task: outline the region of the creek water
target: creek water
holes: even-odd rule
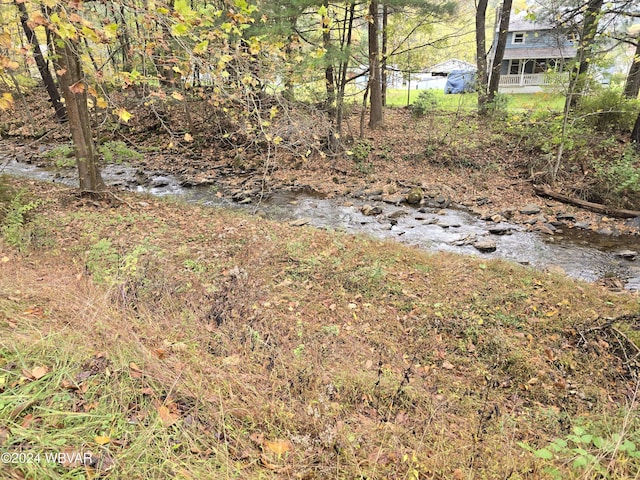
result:
[[[382,239],[390,239],[431,251],[444,251],[475,255],[485,258],[503,258],[541,269],[549,268],[562,269],[569,276],[588,281],[596,281],[609,277],[619,279],[628,290],[640,290],[640,258],[634,261],[617,255],[621,250],[633,250],[640,253],[640,238],[631,236],[614,236],[598,234],[589,230],[566,228],[554,235],[546,235],[528,231],[522,226],[505,223],[499,225],[508,233],[499,235],[488,232],[492,225],[463,210],[452,208],[423,208],[419,210],[408,205],[397,205],[346,198],[326,198],[310,192],[298,191],[279,191],[241,206],[225,195],[220,196],[215,186],[184,187],[175,177],[158,173],[139,172],[130,167],[119,165],[108,165],[102,171],[105,181],[111,185],[159,196],[169,195],[182,197],[189,202],[224,208],[241,208],[269,218],[308,224],[316,227],[363,234]],[[47,169],[6,158],[0,158],[0,173],[64,183],[72,186],[77,183],[75,170],[62,171]],[[496,251],[485,253],[480,252],[472,245],[473,239],[488,239],[495,241]],[[360,209],[366,204],[381,208],[381,213],[374,216],[364,215]]]

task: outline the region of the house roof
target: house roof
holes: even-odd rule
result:
[[[463,71],[478,70],[476,65],[462,60],[456,59],[450,59],[440,63],[429,68],[428,71],[434,73],[448,73],[454,70],[465,70]]]
[[[526,18],[526,12],[519,12],[521,13],[511,15],[509,25],[509,31],[516,31],[518,32],[529,31],[552,30],[554,27],[549,24],[541,22],[535,22],[530,20]]]
[[[521,59],[526,58],[531,59],[554,58],[572,58],[576,56],[577,50],[575,47],[565,47],[561,48],[555,47],[545,47],[543,48],[529,48],[505,49],[504,56],[504,60],[515,59]]]

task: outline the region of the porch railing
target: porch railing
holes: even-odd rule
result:
[[[545,73],[538,73],[534,74],[505,75],[501,75],[499,86],[542,86],[549,85],[556,83],[560,80],[565,78],[566,74],[551,73],[553,74]]]

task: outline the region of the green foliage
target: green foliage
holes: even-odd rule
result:
[[[494,98],[489,105],[489,110],[495,114],[506,115],[508,107],[508,101],[509,97],[505,94],[497,93]]]
[[[607,88],[598,88],[595,92],[582,98],[579,103],[577,114],[583,116],[584,123],[601,131],[613,129],[623,131],[631,131],[637,115],[638,101],[626,98],[619,89]]]
[[[557,468],[555,464],[568,465],[570,469],[577,473],[594,472],[604,478],[609,478],[609,472],[608,467],[615,461],[622,464],[640,461],[640,453],[635,442],[627,436],[616,433],[606,437],[588,433],[585,428],[577,426],[573,428],[573,433],[567,435],[563,438],[557,438],[545,447],[536,449],[523,442],[517,444],[548,464],[545,470],[552,478],[559,479],[566,478],[566,473]]]
[[[410,105],[410,109],[414,116],[421,117],[434,110],[438,107],[439,103],[439,98],[434,90],[422,90],[419,94],[417,99]]]
[[[32,232],[27,226],[29,219],[29,214],[41,204],[40,200],[26,200],[26,190],[21,190],[15,194],[6,207],[4,206],[0,207],[4,212],[4,217],[0,227],[0,231],[3,237],[8,244],[23,251],[28,246]]]
[[[90,247],[87,253],[86,262],[86,268],[91,274],[96,283],[112,285],[119,283],[124,283],[139,277],[141,260],[152,249],[145,245],[137,245],[128,253],[122,254],[115,248],[110,240],[106,238],[102,238]]]
[[[630,193],[640,193],[640,156],[633,145],[628,145],[622,156],[616,159],[606,161],[600,160],[594,162],[594,166],[597,177],[604,182],[607,189],[618,194]]]
[[[111,141],[105,143],[98,148],[98,150],[106,163],[117,163],[117,164],[134,161],[139,161],[144,158],[142,154],[131,148],[121,141]]]
[[[347,150],[347,155],[351,156],[356,162],[363,162],[367,160],[369,156],[373,149],[373,145],[371,143],[364,140],[358,140],[348,152]]]
[[[70,168],[75,167],[76,163],[74,156],[74,150],[72,144],[63,144],[55,147],[50,150],[44,154],[44,157],[52,159],[53,165],[57,168]]]
[[[585,146],[589,138],[589,129],[579,122],[568,122],[564,138],[562,134],[563,116],[557,112],[540,112],[528,113],[511,115],[506,121],[505,132],[516,136],[528,151],[549,154],[555,153],[560,144],[563,144],[565,153],[569,154]]]
[[[373,168],[373,165],[370,160],[370,153],[374,150],[374,146],[369,142],[365,140],[358,140],[351,149],[346,152],[348,156],[354,160],[356,164],[356,168],[363,174],[367,174],[371,172]]]

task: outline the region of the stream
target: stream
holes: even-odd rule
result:
[[[179,180],[169,175],[140,172],[131,167],[123,165],[107,165],[102,170],[103,179],[112,186],[159,196],[179,196],[190,202],[219,207],[245,209],[269,218],[290,222],[293,226],[306,224],[316,227],[363,234],[382,239],[390,239],[430,251],[443,251],[474,255],[484,258],[503,258],[536,268],[563,271],[571,277],[593,282],[608,278],[614,279],[626,289],[640,291],[640,238],[631,236],[612,236],[574,228],[564,228],[552,236],[528,231],[522,226],[504,222],[496,224],[484,221],[462,209],[450,208],[417,208],[407,205],[397,205],[376,201],[345,198],[326,198],[312,192],[296,191],[280,191],[266,196],[256,205],[256,197],[242,205],[227,195],[220,196],[215,185],[183,187]],[[62,183],[77,186],[76,169],[55,170],[17,161],[0,153],[0,173]],[[481,252],[473,244],[486,240],[495,245],[495,251]],[[365,215],[362,211],[372,207],[381,213]],[[624,251],[638,252],[634,259],[629,253],[626,257],[619,255]]]

